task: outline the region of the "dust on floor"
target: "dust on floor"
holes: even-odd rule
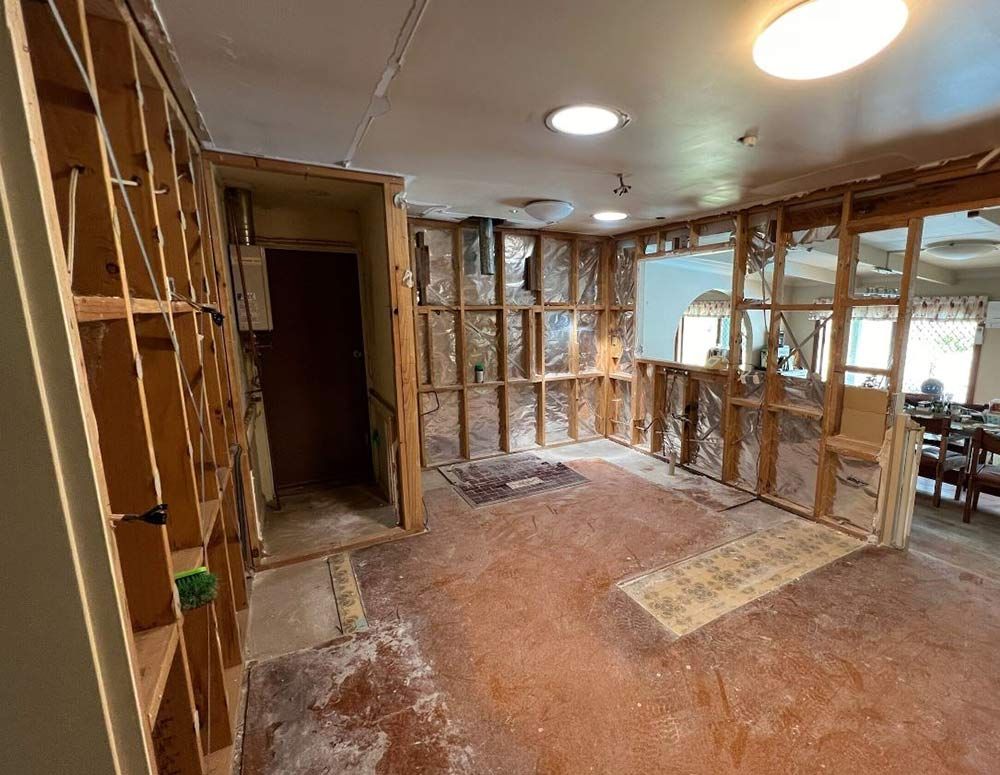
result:
[[[756,502],[720,513],[600,461],[570,462],[591,480],[586,486],[475,510],[448,487],[426,493],[433,529],[423,536],[356,552],[353,560],[371,629],[328,647],[280,657],[276,671],[251,676],[243,775],[328,772],[625,773],[989,772],[1000,757],[1000,709],[989,699],[1000,695],[1000,620],[996,584],[921,556],[869,549],[843,558],[678,640],[618,588],[618,581],[704,551],[789,515]]]

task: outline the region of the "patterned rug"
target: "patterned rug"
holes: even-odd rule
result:
[[[439,470],[470,505],[476,507],[513,500],[587,483],[588,479],[562,463],[550,463],[529,452],[482,461],[453,465]]]
[[[677,563],[619,584],[620,588],[675,635],[683,636],[726,614],[864,546],[863,542],[804,519],[794,519],[769,529],[757,532]]]

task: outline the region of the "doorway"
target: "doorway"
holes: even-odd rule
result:
[[[275,483],[279,496],[309,486],[328,486],[368,484],[374,479],[368,438],[369,422],[358,267],[355,254],[273,249],[267,251],[267,269],[274,329],[261,348],[261,385],[269,431]]]

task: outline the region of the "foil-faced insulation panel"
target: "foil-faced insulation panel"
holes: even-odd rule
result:
[[[424,453],[426,465],[437,465],[458,460],[462,458],[461,449],[460,430],[461,426],[460,407],[461,390],[442,390],[441,391],[420,393],[419,398]]]
[[[442,385],[451,385],[460,383],[458,368],[456,341],[457,314],[452,312],[434,310],[427,313],[430,336],[431,354],[430,364],[435,384]]]
[[[635,311],[621,311],[612,314],[612,322],[610,337],[617,340],[620,344],[620,354],[613,368],[614,373],[623,374],[631,374],[634,365],[635,329]]]
[[[597,372],[602,370],[602,364],[600,348],[600,325],[601,313],[580,311],[577,315],[577,332],[576,336],[578,355],[578,373],[584,373]]]
[[[473,458],[491,455],[502,451],[501,428],[501,412],[500,389],[495,387],[469,387],[467,396],[469,432],[469,455]]]
[[[636,248],[632,246],[625,246],[619,245],[616,249],[613,278],[613,304],[617,306],[629,306],[635,303],[636,285]]]
[[[631,382],[625,380],[611,379],[611,386],[609,416],[611,425],[610,435],[631,445],[632,419],[632,389]]]
[[[578,437],[582,439],[603,435],[603,419],[601,410],[602,384],[602,378],[589,378],[578,380],[577,414]]]
[[[507,325],[506,347],[507,353],[507,367],[509,379],[527,379],[530,375],[528,363],[529,352],[527,342],[528,329],[526,325],[528,312],[520,311],[508,312],[506,317]]]
[[[572,324],[573,316],[571,311],[545,311],[544,316],[544,348],[545,370],[546,375],[561,375],[570,373],[570,344],[572,336]]]
[[[543,292],[544,302],[548,304],[570,304],[570,289],[572,254],[572,245],[571,241],[542,237]]]
[[[466,379],[470,383],[475,382],[475,365],[482,364],[484,372],[484,382],[499,381],[498,330],[499,312],[473,311],[466,310],[465,317]]]
[[[833,454],[833,469],[835,476],[831,513],[834,518],[846,521],[865,530],[871,530],[875,522],[881,473],[881,468],[878,462],[859,460]]]
[[[685,396],[687,378],[681,373],[669,370],[664,370],[662,378],[664,382],[664,399],[662,405],[656,408],[662,435],[660,453],[665,457],[672,456],[678,463],[681,459],[681,447],[686,425]]]
[[[429,281],[426,288],[427,296],[423,303],[427,305],[439,306],[458,305],[457,278],[457,271],[453,247],[452,231],[443,229],[424,229],[425,241],[429,254]]]
[[[526,268],[528,264],[528,259],[534,257],[536,246],[536,239],[531,236],[516,234],[504,234],[504,281],[507,305],[520,306],[530,306],[537,303],[537,292],[527,289],[534,286],[526,276]]]
[[[537,447],[538,390],[535,384],[509,384],[508,389],[508,398],[509,418],[508,425],[510,440],[511,450],[523,450]]]
[[[572,400],[573,385],[572,381],[547,382],[545,388],[545,439],[547,445],[565,441],[571,439],[570,426],[570,408]]]
[[[691,459],[688,464],[693,468],[716,478],[721,478],[722,474],[724,440],[722,422],[725,387],[724,383],[698,380],[697,419],[693,435],[690,440],[691,448]]]
[[[482,269],[479,250],[480,241],[478,229],[463,228],[461,232],[462,240],[463,276],[463,297],[466,305],[494,305],[498,304],[497,285],[498,274],[491,275],[482,274]]]
[[[817,418],[801,416],[788,412],[777,412],[777,450],[773,494],[811,510],[814,502],[819,459],[819,442],[821,434],[821,422]]]
[[[600,282],[601,248],[600,243],[580,242],[578,249],[578,303],[587,305],[600,303]]]

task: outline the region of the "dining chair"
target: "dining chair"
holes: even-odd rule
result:
[[[978,509],[980,493],[984,490],[1000,492],[1000,466],[989,463],[989,456],[993,454],[1000,454],[1000,438],[979,427],[972,436],[971,451],[966,481],[967,488],[963,519],[964,523],[970,523],[973,509]]]
[[[956,486],[955,500],[959,500],[965,483],[968,458],[966,454],[949,448],[948,439],[951,428],[951,417],[923,417],[912,414],[912,419],[923,426],[925,439],[922,449],[918,475],[935,480],[933,506],[940,507],[942,486],[946,478]],[[938,439],[927,439],[927,435],[936,436]]]

